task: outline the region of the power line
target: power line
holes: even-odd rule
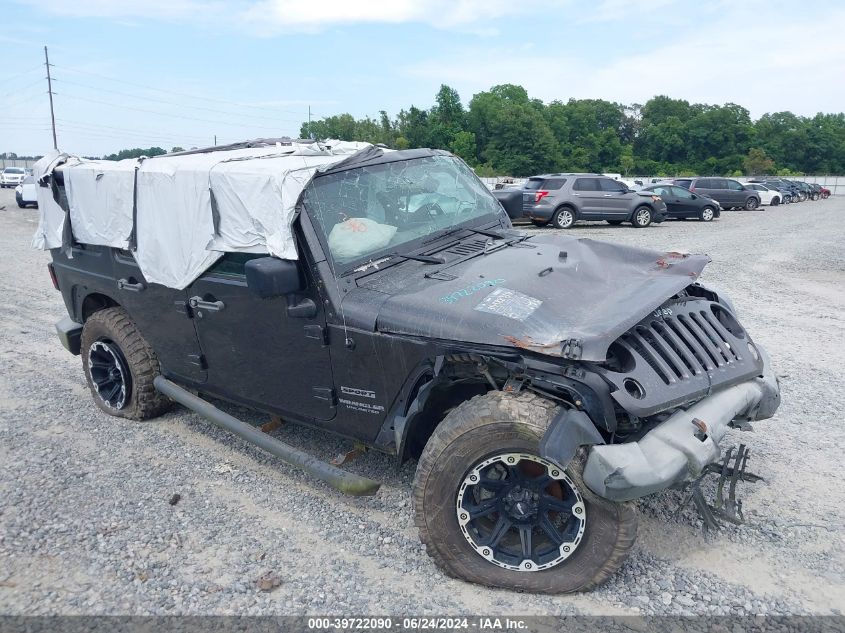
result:
[[[41,69],[42,65],[38,63],[38,65],[25,71],[12,75],[4,77],[0,77],[0,81],[4,82],[13,80]]]
[[[62,66],[56,66],[61,69],[92,76],[107,80],[163,93],[195,99],[233,105],[243,108],[251,108],[274,112],[278,111],[296,115],[300,114],[299,112],[276,107],[261,106],[221,99],[168,90],[157,87],[140,84],[103,75],[70,67]]]
[[[0,97],[4,98],[11,95],[24,91],[40,83],[45,78],[40,77],[33,82],[22,87],[17,88],[2,95]]]
[[[165,138],[181,138],[187,140],[194,140],[198,142],[207,142],[209,136],[202,136],[194,134],[187,135],[179,133],[175,133],[160,130],[156,131],[146,130],[126,130],[125,128],[85,122],[61,118],[57,118],[57,122],[63,126],[68,125],[83,128],[89,128],[98,131],[112,131],[119,135],[138,136]]]
[[[227,121],[204,119],[191,116],[167,113],[140,108],[119,104],[112,103],[65,93],[55,93],[58,95],[67,98],[105,105],[114,108],[137,111],[155,115],[193,121],[201,121],[218,125],[243,127],[255,129],[271,130],[277,134],[278,129],[266,127],[261,128],[253,126],[236,123],[232,121]]]
[[[239,114],[239,113],[200,106],[189,105],[142,95],[107,89],[108,88],[99,88],[85,84],[64,79],[57,78],[53,80],[61,83],[85,88],[91,90],[110,93],[122,96],[169,105],[173,105],[181,108],[201,110],[219,114],[228,115]],[[272,121],[298,122],[298,120],[287,119],[276,117],[263,116],[250,114],[250,118],[262,119]]]

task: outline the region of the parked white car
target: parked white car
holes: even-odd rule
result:
[[[24,208],[28,206],[38,207],[37,198],[37,194],[35,178],[33,176],[27,175],[15,189],[17,203],[20,208]]]
[[[745,183],[745,188],[754,190],[759,194],[760,200],[762,205],[778,206],[782,201],[782,195],[778,190],[769,188],[764,185],[757,183]]]
[[[7,188],[15,187],[20,184],[26,175],[26,172],[24,168],[12,167],[6,167],[0,174],[0,187]]]

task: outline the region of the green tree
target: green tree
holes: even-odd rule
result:
[[[102,158],[105,160],[122,160],[130,158],[138,158],[142,156],[151,157],[166,154],[166,150],[156,146],[145,149],[141,148],[125,149],[113,154],[107,155]]]
[[[751,148],[743,161],[745,174],[751,176],[756,176],[770,174],[774,171],[775,163],[766,154],[762,149],[756,148]]]

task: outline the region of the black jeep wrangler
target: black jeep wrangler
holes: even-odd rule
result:
[[[348,493],[374,494],[379,485],[318,460],[223,412],[201,396],[220,398],[348,437],[403,460],[418,459],[414,490],[414,517],[428,552],[445,573],[481,584],[539,592],[570,592],[592,588],[618,570],[635,540],[637,518],[631,500],[672,487],[687,486],[709,471],[743,478],[746,456],[722,467],[720,443],[730,428],[772,416],[779,405],[779,389],[765,353],[742,327],[729,300],[696,282],[707,257],[663,253],[550,234],[515,232],[500,204],[460,159],[435,150],[376,151],[317,173],[302,193],[293,227],[299,259],[293,262],[259,254],[228,253],[183,291],[146,282],[131,250],[74,243],[71,250],[54,249],[50,272],[70,315],[56,326],[64,347],[80,357],[96,406],[110,415],[139,420],[161,415],[176,401]],[[66,207],[61,168],[49,183],[55,199]],[[375,227],[387,227],[382,240],[368,240]]]

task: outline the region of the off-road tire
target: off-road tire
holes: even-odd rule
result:
[[[91,315],[84,323],[81,340],[81,355],[86,379],[94,401],[101,410],[110,415],[136,420],[143,420],[153,418],[166,412],[172,405],[172,401],[157,391],[153,385],[153,380],[160,372],[160,366],[156,354],[140,333],[126,311],[119,306],[101,310]],[[89,362],[89,349],[96,341],[109,341],[119,349],[131,377],[128,396],[123,407],[119,409],[109,407],[100,396],[93,382]]]
[[[572,555],[550,569],[530,572],[506,569],[489,562],[476,552],[462,534],[456,514],[456,500],[460,484],[473,465],[492,455],[513,451],[539,454],[539,442],[559,408],[552,402],[528,391],[515,395],[499,392],[490,392],[463,402],[452,410],[434,431],[419,460],[414,481],[414,517],[421,539],[435,563],[448,575],[483,585],[540,593],[565,593],[589,590],[604,582],[620,568],[634,543],[637,527],[637,514],[633,504],[611,502],[597,496],[588,489],[581,478],[586,454],[582,450],[565,471],[581,494],[585,504],[586,523],[582,539]]]
[[[564,206],[556,210],[553,215],[551,221],[555,229],[569,229],[573,227],[577,219],[576,212],[570,207]]]
[[[715,209],[709,206],[705,206],[700,210],[699,219],[704,222],[710,222],[714,219],[715,215]]]
[[[653,218],[653,213],[650,207],[643,205],[636,208],[631,217],[631,224],[636,228],[645,228],[651,225]],[[647,220],[643,220],[646,216],[647,211]]]
[[[759,202],[757,198],[753,197],[749,197],[746,201],[744,205],[744,209],[747,210],[752,211],[758,208]]]

